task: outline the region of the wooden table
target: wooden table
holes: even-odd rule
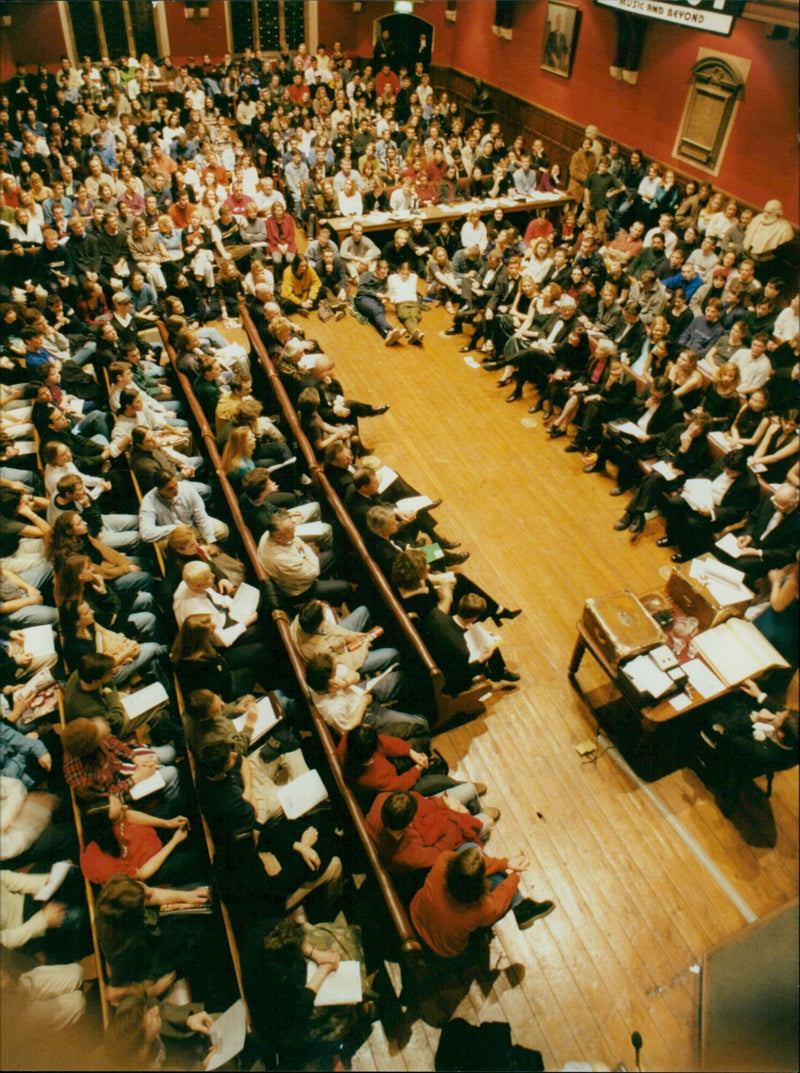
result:
[[[533,196],[518,199],[510,196],[501,198],[458,202],[452,205],[423,207],[406,214],[390,213],[373,213],[361,216],[327,218],[326,222],[340,239],[350,233],[354,221],[360,222],[365,232],[392,230],[410,224],[413,219],[420,216],[428,223],[438,225],[445,219],[461,225],[469,211],[477,209],[482,216],[489,215],[498,207],[502,207],[506,213],[531,212],[537,209],[560,207],[570,202],[566,195],[534,194]]]
[[[580,619],[577,623],[577,637],[568,668],[568,676],[573,686],[590,708],[592,706],[577,680],[577,674],[587,649],[634,713],[640,718],[643,729],[653,731],[659,725],[709,704],[738,689],[738,685],[726,686],[705,698],[687,681],[681,692],[670,694],[671,697],[683,695],[688,698],[689,704],[679,710],[674,709],[668,696],[650,705],[642,705],[640,696],[627,677],[610,663]],[[685,650],[676,656],[680,665],[693,657],[708,666],[699,653],[692,656]],[[683,615],[682,611],[670,601],[676,617]],[[654,593],[647,593],[639,598],[643,603]],[[663,599],[665,594],[661,590],[657,595]]]

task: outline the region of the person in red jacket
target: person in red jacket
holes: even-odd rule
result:
[[[520,873],[527,868],[527,858],[520,852],[511,858],[487,858],[476,843],[465,843],[458,851],[441,853],[430,871],[423,887],[412,900],[410,910],[411,920],[420,937],[433,952],[443,958],[454,958],[466,953],[472,934],[478,929],[491,927],[511,909],[521,930],[530,927],[535,921],[551,912],[555,907],[552,901],[537,902],[519,895]]]
[[[479,795],[488,792],[485,784],[461,783],[447,775],[431,772],[429,758],[424,752],[414,749],[408,741],[386,735],[380,735],[372,725],[360,724],[341,739],[336,749],[347,780],[356,791],[375,793],[414,789],[423,796],[447,794],[451,801],[451,806],[474,816],[480,821],[481,838],[485,841],[500,816],[500,809],[483,805]]]
[[[396,874],[431,868],[442,852],[456,850],[466,843],[484,843],[480,836],[482,822],[462,807],[454,808],[446,793],[439,796],[426,798],[417,792],[399,791],[381,794],[376,798],[367,816],[367,825],[382,862],[389,872]]]

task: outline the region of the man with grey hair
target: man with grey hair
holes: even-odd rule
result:
[[[798,488],[785,481],[770,497],[762,496],[756,506],[750,513],[744,527],[735,534],[738,556],[732,557],[716,547],[714,554],[724,562],[744,571],[749,585],[775,570],[779,570],[791,563],[797,552],[797,526]]]
[[[577,316],[577,304],[574,298],[565,294],[559,299],[557,311],[552,314],[546,323],[539,338],[534,340],[529,348],[518,353],[515,359],[517,367],[515,388],[505,401],[512,402],[522,397],[524,383],[533,381],[539,391],[540,399],[528,412],[535,412],[541,408],[549,376],[555,369],[557,358],[557,348],[569,335],[572,330],[579,322]]]

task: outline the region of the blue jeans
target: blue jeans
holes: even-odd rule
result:
[[[421,735],[430,735],[429,723],[423,716],[414,714],[406,713],[393,709],[383,708],[377,701],[373,701],[367,710],[363,721],[373,726],[380,733],[383,727],[393,724],[404,724],[419,729]]]
[[[29,605],[14,612],[9,613],[4,616],[6,625],[14,629],[22,629],[28,627],[48,624],[55,626],[58,620],[57,609],[43,605]]]
[[[71,356],[71,361],[76,365],[81,366],[87,363],[94,354],[96,350],[96,342],[90,341],[83,345],[76,353]]]
[[[180,795],[180,787],[178,771],[173,765],[177,755],[175,749],[168,745],[149,747],[155,754],[162,766],[158,769],[166,784],[164,793],[166,800],[175,801]]]
[[[53,567],[51,563],[43,562],[21,573],[19,576],[29,584],[40,590],[49,582],[53,575]]]
[[[504,872],[498,872],[486,877],[492,890],[496,888],[502,881],[508,877],[508,873]],[[513,897],[509,909],[512,909],[522,901],[522,896],[517,890]],[[458,853],[462,852],[468,848],[482,848],[475,843],[469,842],[459,847],[457,851]]]
[[[113,419],[111,414],[102,410],[96,410],[86,416],[79,421],[76,427],[76,431],[81,435],[89,437],[100,436],[104,437],[107,444],[113,425]]]
[[[493,828],[488,817],[482,810],[479,796],[472,783],[456,783],[456,784],[432,796],[441,797],[445,792],[456,799],[468,809],[470,813],[481,821],[482,827],[479,835],[484,844],[488,839]]]
[[[381,648],[370,651],[360,669],[361,678],[366,678],[379,673],[400,660],[399,651],[393,648]],[[350,615],[340,621],[341,626],[355,632],[366,632],[370,625],[370,613],[366,606],[356,608]],[[373,694],[377,700],[383,703],[395,697],[402,681],[402,673],[390,675],[383,684]],[[396,679],[396,683],[392,683],[391,679]]]
[[[150,669],[149,665],[154,660],[165,657],[168,651],[167,647],[153,642],[146,642],[141,644],[140,654],[131,662],[123,666],[114,676],[114,682],[117,687],[124,685],[135,675]]]
[[[390,325],[386,318],[382,301],[369,295],[356,296],[355,303],[356,308],[378,331],[384,338],[392,330]]]
[[[115,589],[120,592],[136,592],[149,591],[154,584],[152,576],[147,571],[143,571],[134,572],[123,575],[115,579],[112,583]]]

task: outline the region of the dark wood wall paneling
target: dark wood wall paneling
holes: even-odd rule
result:
[[[552,164],[558,162],[562,168],[562,174],[567,178],[570,157],[581,146],[585,127],[558,114],[487,84],[491,94],[496,120],[501,123],[506,144],[510,144],[518,134],[523,134],[528,148],[535,137],[541,137]],[[438,92],[445,91],[458,102],[461,115],[468,115],[473,92],[474,78],[455,69],[432,66],[432,81]],[[673,162],[657,160],[662,169],[671,168],[675,173],[679,186],[682,190],[688,180],[703,181],[679,169]],[[741,207],[750,207],[757,213],[764,207],[750,204],[735,194],[722,190],[725,195],[735,198]],[[622,155],[627,158],[635,146],[619,142]],[[600,129],[599,138],[607,144],[609,140]],[[715,183],[712,175],[708,179],[716,192],[719,188]]]

